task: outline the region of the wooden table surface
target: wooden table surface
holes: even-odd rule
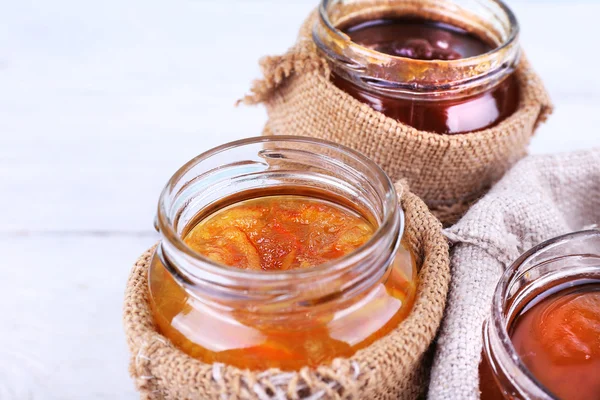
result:
[[[187,160],[213,146],[242,137],[258,135],[267,115],[261,107],[233,107],[236,100],[246,92],[251,80],[259,76],[257,61],[261,55],[281,53],[293,43],[299,25],[317,0],[186,0],[164,1],[144,0],[83,2],[75,0],[0,0],[0,252],[3,261],[0,271],[0,399],[133,399],[137,397],[127,371],[128,358],[121,321],[123,291],[129,270],[136,257],[157,240],[152,223],[159,192],[172,173]],[[583,149],[600,144],[596,129],[600,124],[600,77],[596,69],[600,60],[596,39],[600,36],[599,1],[515,0],[511,3],[522,24],[522,42],[532,63],[543,77],[557,106],[555,113],[534,139],[530,151],[540,153]]]

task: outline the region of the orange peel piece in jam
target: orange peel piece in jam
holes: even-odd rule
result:
[[[300,196],[273,196],[248,200],[222,209],[200,222],[185,236],[184,241],[190,248],[218,263],[248,269],[270,271],[312,267],[344,256],[361,246],[374,234],[376,227],[359,214],[326,201],[314,200],[308,201]]]

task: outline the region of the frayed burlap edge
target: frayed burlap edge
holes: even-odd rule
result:
[[[513,115],[494,127],[472,133],[456,135],[442,135],[418,130],[387,117],[343,92],[330,81],[330,69],[326,60],[319,55],[311,34],[318,14],[313,13],[302,26],[297,43],[284,55],[266,57],[260,60],[264,78],[253,83],[252,92],[241,101],[247,104],[265,103],[269,118],[263,134],[311,136],[343,144],[364,154],[380,165],[393,180],[407,179],[414,193],[421,197],[437,216],[446,224],[453,223],[502,176],[515,163],[527,154],[527,147],[535,130],[552,112],[553,106],[540,78],[535,74],[526,58],[522,58],[515,73],[520,87],[521,95],[519,107]]]
[[[347,359],[336,359],[331,364],[314,369],[305,368],[297,372],[283,372],[275,369],[266,371],[247,371],[221,364],[205,364],[184,354],[155,330],[148,301],[148,268],[154,249],[148,250],[135,264],[127,285],[124,308],[124,326],[131,355],[130,372],[143,399],[155,400],[166,399],[313,399],[415,399],[423,394],[427,384],[430,359],[429,347],[434,338],[442,317],[450,278],[448,245],[441,231],[441,225],[418,197],[408,191],[403,182],[397,185],[406,218],[405,234],[420,266],[417,298],[411,314],[393,332]]]

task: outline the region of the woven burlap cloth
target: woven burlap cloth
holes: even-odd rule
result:
[[[260,61],[264,78],[253,83],[252,93],[242,100],[247,104],[265,103],[269,117],[264,134],[311,136],[336,142],[359,151],[378,163],[393,180],[407,179],[413,192],[422,198],[435,214],[446,224],[455,222],[469,206],[497,181],[512,165],[526,154],[527,146],[536,127],[551,113],[552,105],[543,84],[524,58],[515,73],[522,93],[517,112],[493,128],[473,133],[458,135],[442,135],[418,130],[383,115],[345,93],[330,82],[330,68],[326,60],[320,56],[312,37],[312,30],[318,14],[314,12],[303,24],[296,44],[285,55],[265,57]]]
[[[134,266],[127,286],[124,310],[124,324],[131,355],[130,372],[143,399],[211,400],[242,399],[314,399],[415,399],[425,393],[431,364],[431,345],[442,318],[450,278],[448,245],[439,222],[428,210],[425,204],[404,186],[397,185],[406,220],[405,235],[419,265],[419,285],[415,304],[410,316],[388,335],[347,359],[336,359],[330,364],[315,369],[305,368],[297,372],[283,372],[278,370],[258,371],[246,371],[220,364],[205,364],[184,354],[156,331],[148,302],[148,267],[153,253],[152,249],[145,253]]]
[[[447,309],[437,344],[429,391],[429,400],[456,399],[472,400],[479,399],[478,378],[478,368],[482,352],[482,323],[490,313],[492,294],[503,271],[524,252],[543,241],[567,233],[584,229],[600,222],[600,148],[590,151],[548,156],[531,156],[522,160],[481,200],[454,226],[444,232],[454,245],[451,258],[452,278]]]

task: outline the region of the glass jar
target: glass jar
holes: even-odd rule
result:
[[[218,362],[254,370],[276,367],[285,370],[297,370],[304,366],[315,367],[339,357],[347,357],[390,332],[408,315],[414,302],[417,282],[415,260],[403,244],[403,211],[399,206],[394,186],[382,170],[367,158],[349,149],[333,143],[302,137],[273,136],[247,139],[227,144],[202,154],[185,165],[172,177],[160,197],[156,226],[161,235],[161,241],[153,257],[149,273],[150,302],[158,330],[182,351],[206,363]],[[207,215],[225,206],[249,199],[272,195],[300,195],[328,200],[350,207],[376,223],[377,230],[365,244],[345,256],[311,268],[283,271],[257,271],[224,266],[216,263],[189,248],[182,239],[198,220],[198,215]]]
[[[420,130],[444,134],[466,133],[494,126],[515,112],[519,102],[519,87],[514,73],[520,54],[518,39],[519,26],[514,15],[507,5],[498,0],[425,0],[416,2],[409,0],[360,0],[354,1],[322,0],[319,11],[319,18],[314,28],[313,37],[320,51],[329,60],[334,84],[355,98],[388,116]],[[490,50],[482,54],[449,60],[431,59],[427,60],[387,54],[353,42],[345,27],[354,26],[364,22],[398,18],[439,23],[453,30],[459,30],[489,44]]]
[[[513,344],[512,334],[519,317],[532,310],[535,305],[536,300],[574,288],[600,284],[600,230],[590,230],[565,235],[540,244],[522,255],[503,275],[494,293],[491,314],[483,327],[484,356],[480,368],[481,399],[558,399],[536,377],[526,365]],[[585,385],[576,383],[575,377],[563,374],[567,386],[578,392],[579,398],[596,398],[585,394]],[[528,335],[535,334],[528,331]]]

